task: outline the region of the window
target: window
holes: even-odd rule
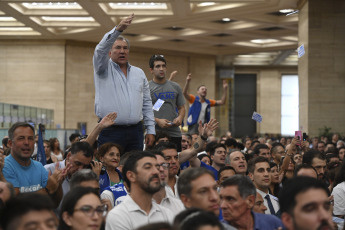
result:
[[[299,90],[298,75],[282,75],[281,92],[281,134],[288,136],[294,136],[296,130],[299,130]]]

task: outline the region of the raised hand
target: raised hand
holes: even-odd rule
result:
[[[134,17],[134,13],[132,13],[132,14],[125,18],[126,19],[121,20],[121,21],[117,27],[116,26],[116,30],[121,31],[121,32],[125,30],[131,23]]]
[[[114,112],[107,114],[99,123],[101,124],[103,128],[106,128],[110,126],[115,124],[115,120],[117,116],[117,113],[115,112]]]

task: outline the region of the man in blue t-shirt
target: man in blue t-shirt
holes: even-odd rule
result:
[[[23,122],[17,122],[9,129],[8,134],[9,137],[8,144],[11,149],[11,154],[5,158],[5,162],[3,170],[3,174],[6,180],[14,186],[16,194],[21,193],[42,191],[49,194],[55,193],[61,184],[58,183],[58,173],[52,175],[54,180],[48,178],[48,173],[40,162],[32,160],[31,156],[34,150],[35,138],[34,128],[30,124]],[[62,176],[59,171],[60,178]]]

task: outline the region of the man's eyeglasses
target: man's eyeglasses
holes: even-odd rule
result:
[[[160,57],[164,58],[164,55],[154,55],[151,57],[156,58]]]
[[[93,208],[93,207],[89,205],[85,205],[78,209],[74,209],[74,211],[79,211],[83,212],[86,216],[90,217],[94,216],[95,213],[97,213],[97,215],[102,217],[106,216],[107,212],[107,205],[103,205],[96,207],[98,208]]]
[[[163,167],[163,169],[169,169],[170,165],[170,163],[160,163],[162,164],[157,164],[156,166],[159,171],[160,167]]]

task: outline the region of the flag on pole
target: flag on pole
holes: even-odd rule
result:
[[[43,143],[42,126],[42,124],[39,124],[38,135],[37,153],[37,161],[41,162],[43,166],[46,165],[46,158],[45,151]]]

